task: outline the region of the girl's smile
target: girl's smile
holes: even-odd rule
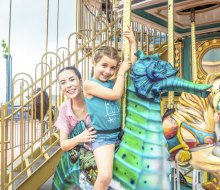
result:
[[[96,63],[95,62],[94,69],[94,78],[103,82],[106,82],[108,80],[115,74],[118,63],[117,62],[115,59],[112,59],[106,56],[103,56],[101,60]]]

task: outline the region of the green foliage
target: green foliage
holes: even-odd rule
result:
[[[2,40],[1,43],[1,44],[3,48],[3,57],[6,58],[8,57],[9,50],[8,46],[5,41],[6,40]]]

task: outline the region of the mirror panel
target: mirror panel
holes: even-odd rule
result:
[[[203,70],[208,74],[211,73],[215,73],[220,72],[220,47],[218,48],[213,48],[209,50],[204,54],[202,58],[202,62],[201,62]]]
[[[200,44],[197,50],[197,65],[198,71],[197,75],[199,80],[204,81],[206,77],[209,73],[219,73],[220,71],[220,39],[212,39],[214,40],[209,40],[204,42]]]

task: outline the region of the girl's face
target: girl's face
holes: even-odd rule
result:
[[[106,82],[107,81],[115,74],[116,70],[118,64],[117,61],[106,56],[103,56],[101,60],[98,62],[94,64],[94,76],[93,76],[94,78],[103,82]]]
[[[65,70],[59,74],[58,79],[60,86],[61,89],[64,94],[65,95],[69,98],[75,98],[79,96],[82,91],[81,89],[82,83],[82,82],[77,76],[73,70]]]

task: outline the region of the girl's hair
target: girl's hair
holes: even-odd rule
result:
[[[95,63],[99,62],[102,58],[104,56],[106,56],[117,61],[118,64],[120,62],[120,58],[118,53],[116,49],[113,47],[107,46],[103,46],[99,48],[95,51],[93,58],[93,59],[95,62]]]
[[[70,70],[74,71],[74,72],[79,79],[81,79],[81,75],[79,71],[76,67],[72,66],[69,66],[65,67],[58,71],[58,74],[57,74],[59,78],[60,73],[61,73],[66,70]]]

